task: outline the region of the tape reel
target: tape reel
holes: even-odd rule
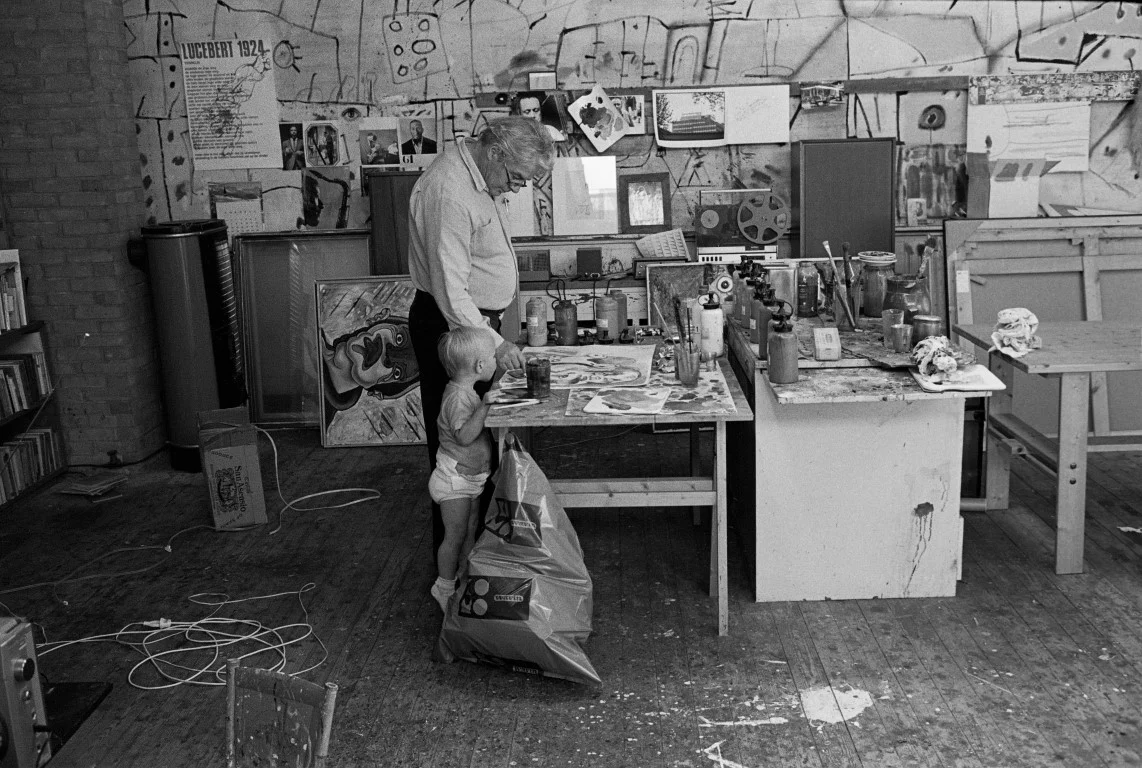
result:
[[[770,192],[761,192],[743,200],[737,208],[736,223],[741,236],[750,242],[759,245],[768,245],[774,243],[789,230],[791,222],[791,212],[785,201],[780,197]]]

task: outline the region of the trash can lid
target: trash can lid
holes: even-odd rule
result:
[[[225,221],[218,219],[207,219],[203,220],[194,220],[172,221],[155,224],[145,225],[141,228],[141,232],[144,237],[173,237],[189,235],[196,235],[220,229],[224,229],[226,225]]]

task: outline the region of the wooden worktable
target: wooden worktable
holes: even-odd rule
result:
[[[711,556],[709,593],[718,600],[718,635],[728,635],[727,456],[727,422],[751,421],[753,413],[726,359],[719,362],[736,410],[732,413],[710,413],[610,414],[566,413],[569,390],[553,390],[550,397],[534,405],[492,409],[485,422],[501,444],[508,431],[544,427],[610,426],[640,424],[689,424],[691,428],[690,448],[692,477],[650,477],[573,480],[550,479],[550,484],[564,507],[626,507],[711,506]],[[700,476],[698,457],[698,425],[714,424],[714,457],[712,475]]]
[[[1008,506],[1010,463],[1013,452],[1029,457],[1033,465],[1055,476],[1057,489],[1056,572],[1063,575],[1083,572],[1088,421],[1092,374],[1113,371],[1142,370],[1142,325],[1104,321],[1041,322],[1037,331],[1043,346],[1017,359],[992,351],[988,365],[1008,387],[990,400],[988,411],[986,491],[988,509],[1002,509]],[[1046,377],[1056,377],[1060,380],[1058,440],[1052,440],[1013,414],[1016,392],[1014,370]],[[984,350],[990,348],[993,325],[974,324],[954,327],[955,333]]]

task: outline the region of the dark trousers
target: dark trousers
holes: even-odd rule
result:
[[[409,312],[409,331],[419,370],[421,396],[430,470],[435,470],[437,450],[439,446],[439,433],[437,424],[444,392],[449,378],[437,354],[437,344],[441,336],[449,330],[448,324],[431,294],[418,290]],[[432,502],[432,521],[433,543],[431,555],[435,567],[436,553],[444,537],[444,527],[439,505]],[[492,329],[498,332],[500,328],[500,312],[480,310],[489,320]],[[481,500],[481,517],[490,502],[494,487],[490,479]],[[483,382],[476,386],[476,391],[482,396],[489,385]],[[497,458],[493,453],[493,473]]]

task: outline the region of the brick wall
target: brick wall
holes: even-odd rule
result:
[[[122,0],[1,0],[0,5],[0,190],[7,213],[9,246],[19,249],[27,286],[29,319],[46,321],[51,365],[57,386],[57,402],[70,463],[106,463],[108,450],[116,450],[124,461],[142,458],[163,445],[165,438],[151,305],[146,275],[127,262],[126,240],[137,235],[144,209],[127,58]]]

